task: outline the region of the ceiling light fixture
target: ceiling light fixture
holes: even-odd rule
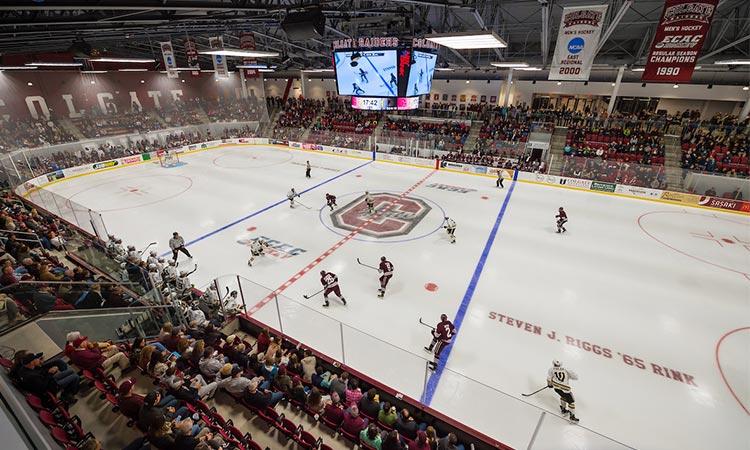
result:
[[[266,68],[259,68],[261,69],[257,69],[259,73],[260,72],[266,73],[275,72],[274,69]]]
[[[535,67],[524,67],[520,68],[513,69],[515,70],[522,71],[541,71],[542,69],[543,68]]]
[[[79,67],[83,65],[83,63],[71,62],[35,62],[33,63],[27,63],[24,65],[28,66],[51,67]]]
[[[122,63],[152,63],[156,61],[154,59],[136,58],[131,58],[109,57],[101,57],[99,58],[90,59],[89,61],[94,62]]]
[[[562,83],[563,82],[559,81],[556,83],[558,86],[562,85]]]
[[[646,68],[640,67],[636,68],[631,68],[631,71],[634,72],[644,72]]]
[[[84,74],[101,74],[109,72],[105,70],[91,70],[89,71],[82,71],[79,73]]]
[[[278,52],[273,52],[253,50],[231,49],[224,48],[226,49],[222,49],[202,51],[198,54],[211,55],[233,56],[236,57],[276,57],[280,55]]]
[[[494,48],[503,48],[507,47],[507,43],[499,37],[496,33],[489,31],[469,31],[471,32],[453,33],[445,33],[426,35],[425,39],[443,46],[455,49],[471,49]]]
[[[741,89],[744,91],[746,91],[750,90],[750,87],[749,86],[745,86]]]
[[[529,64],[525,62],[493,62],[489,64],[494,67],[503,68],[524,68],[529,67]]]
[[[118,69],[118,71],[127,72],[144,72],[149,70],[145,68],[124,68],[122,69]]]
[[[454,69],[450,68],[435,68],[435,71],[454,71]]]
[[[37,68],[37,66],[0,66],[0,70],[32,70]]]
[[[734,59],[732,60],[727,60],[715,61],[714,64],[721,65],[750,65],[750,59]]]
[[[678,84],[674,84],[672,87],[675,89],[679,88],[679,85]]]

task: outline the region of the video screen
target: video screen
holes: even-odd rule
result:
[[[334,52],[334,57],[337,85],[339,95],[382,97],[398,96],[398,83],[396,71],[396,50],[362,50],[360,51],[346,51]]]
[[[437,55],[416,50],[413,53],[413,63],[410,69],[406,95],[410,97],[415,96],[429,94],[436,64]]]

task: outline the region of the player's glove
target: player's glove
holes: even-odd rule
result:
[[[550,381],[547,382],[547,387],[550,388],[554,387],[553,386],[552,382]]]

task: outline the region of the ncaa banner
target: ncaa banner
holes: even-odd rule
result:
[[[229,78],[228,68],[227,66],[226,57],[223,55],[212,55],[214,66],[215,73],[218,78]],[[223,42],[223,38],[220,36],[216,37],[209,37],[209,45],[212,50],[220,50],[224,48]]]
[[[599,42],[604,17],[608,5],[596,5],[598,6],[564,7],[562,15],[554,55],[550,68],[548,80],[576,80],[585,81],[589,79],[590,72]]]
[[[187,37],[184,42],[185,53],[188,67],[192,69],[191,75],[196,76],[200,76],[199,55],[197,49],[196,44],[193,38]]]
[[[165,42],[159,42],[161,48],[165,69],[169,78],[177,78],[178,74],[176,70],[177,66],[171,41]]]
[[[253,33],[249,32],[242,32],[240,35],[240,49],[245,50],[256,50],[256,45]],[[259,73],[257,69],[243,69],[246,78],[255,78],[259,76]],[[257,64],[257,60],[250,58],[245,57],[243,60],[243,64],[248,65]]]
[[[664,8],[653,39],[645,68],[641,81],[660,82],[690,82],[692,75],[701,49],[709,30],[718,0],[666,0]]]

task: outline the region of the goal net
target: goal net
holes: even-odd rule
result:
[[[179,157],[177,152],[171,151],[160,151],[158,154],[160,165],[163,167],[173,167],[179,164]]]

